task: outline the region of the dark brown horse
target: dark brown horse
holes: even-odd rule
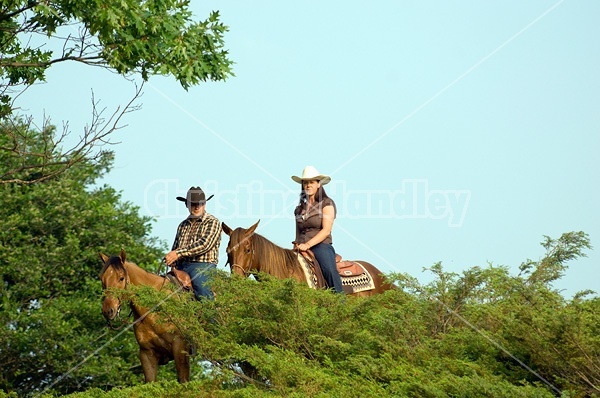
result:
[[[157,323],[157,316],[148,309],[140,306],[133,299],[129,303],[134,317],[133,330],[140,349],[139,356],[146,382],[151,382],[156,380],[158,365],[163,365],[174,359],[177,372],[178,381],[182,383],[190,380],[190,360],[189,355],[190,345],[177,330],[174,324],[162,321]],[[119,298],[108,289],[128,289],[129,285],[137,286],[142,285],[149,286],[157,290],[166,288],[175,289],[175,285],[169,286],[170,282],[164,277],[149,272],[130,262],[126,261],[126,251],[121,250],[120,255],[108,257],[104,254],[99,253],[104,265],[100,275],[104,296],[102,303],[102,313],[109,323],[118,318],[122,303]]]
[[[252,272],[263,272],[274,276],[280,279],[292,278],[300,282],[306,283],[313,288],[325,288],[323,279],[306,272],[307,267],[303,259],[296,250],[282,248],[267,239],[259,234],[254,233],[260,220],[248,229],[240,228],[233,230],[222,222],[223,231],[231,238],[227,248],[228,260],[232,273],[247,276]],[[388,283],[381,271],[371,264],[364,261],[353,261],[354,264],[360,264],[361,274],[350,276],[341,276],[344,291],[354,296],[363,297],[374,295],[395,288],[392,284]]]

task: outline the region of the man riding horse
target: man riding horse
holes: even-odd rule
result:
[[[214,299],[213,292],[205,285],[214,272],[218,261],[221,232],[221,225],[219,219],[205,211],[207,201],[211,199],[213,194],[207,199],[203,190],[199,187],[190,187],[185,198],[177,196],[177,200],[184,202],[189,212],[189,216],[179,224],[171,251],[165,255],[165,261],[167,265],[174,266],[178,269],[187,272],[190,276],[195,296],[199,300],[203,298]]]

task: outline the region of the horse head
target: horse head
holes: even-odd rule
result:
[[[104,297],[102,303],[102,311],[103,315],[109,324],[119,315],[121,307],[121,300],[110,292],[111,289],[126,289],[130,281],[127,271],[124,266],[126,259],[126,254],[124,250],[121,250],[120,255],[109,257],[102,253],[98,253],[104,265],[100,275]]]
[[[223,222],[222,227],[223,230],[230,238],[226,251],[228,258],[227,262],[230,266],[231,273],[234,273],[243,276],[247,276],[252,269],[253,263],[252,237],[260,221],[259,219],[254,225],[247,229],[245,229],[240,227],[233,230]]]

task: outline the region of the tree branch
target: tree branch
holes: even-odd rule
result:
[[[64,125],[61,135],[55,135],[54,130],[49,118],[45,118],[44,124],[38,133],[41,139],[37,146],[32,145],[30,134],[32,122],[30,117],[24,125],[19,126],[13,121],[12,126],[4,126],[5,134],[8,138],[0,148],[0,156],[12,159],[0,176],[0,184],[17,184],[28,185],[41,182],[58,176],[74,166],[87,160],[98,161],[104,153],[102,146],[115,144],[109,137],[112,133],[127,126],[120,123],[125,114],[138,110],[141,106],[134,104],[142,95],[143,83],[135,86],[135,94],[123,108],[119,107],[107,118],[103,118],[106,108],[100,109],[92,91],[92,115],[90,124],[84,127],[83,133],[75,143],[66,149],[61,146],[71,134],[68,124]]]

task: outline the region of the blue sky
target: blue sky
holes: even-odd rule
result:
[[[261,218],[259,233],[286,248],[294,238],[293,212],[300,186],[289,178],[310,164],[333,178],[326,191],[336,200],[339,212],[333,235],[335,249],[346,258],[367,260],[386,272],[405,272],[426,283],[432,276],[421,270],[440,260],[446,270],[459,273],[473,266],[504,265],[516,274],[522,261],[543,257],[542,236],[557,238],[566,231],[585,231],[595,247],[600,243],[600,217],[596,205],[599,196],[600,102],[600,26],[597,22],[600,8],[598,1],[444,1],[245,2],[192,0],[192,9],[199,20],[207,17],[210,10],[220,10],[222,21],[230,27],[226,40],[236,76],[225,82],[203,84],[185,91],[172,78],[154,77],[145,85],[141,110],[125,116],[126,127],[115,133],[116,166],[104,180],[146,214],[156,217],[153,233],[170,244],[187,209],[174,199],[196,184],[215,196],[206,209],[232,227],[247,227]],[[129,100],[135,90],[129,82],[107,71],[74,65],[56,65],[48,75],[48,83],[31,88],[20,100],[39,119],[45,111],[58,126],[67,120],[75,136],[90,119],[92,90],[108,113]],[[554,285],[569,295],[583,289],[600,290],[598,250],[590,250],[587,257],[570,263],[566,276]],[[223,235],[221,267],[228,237]]]

